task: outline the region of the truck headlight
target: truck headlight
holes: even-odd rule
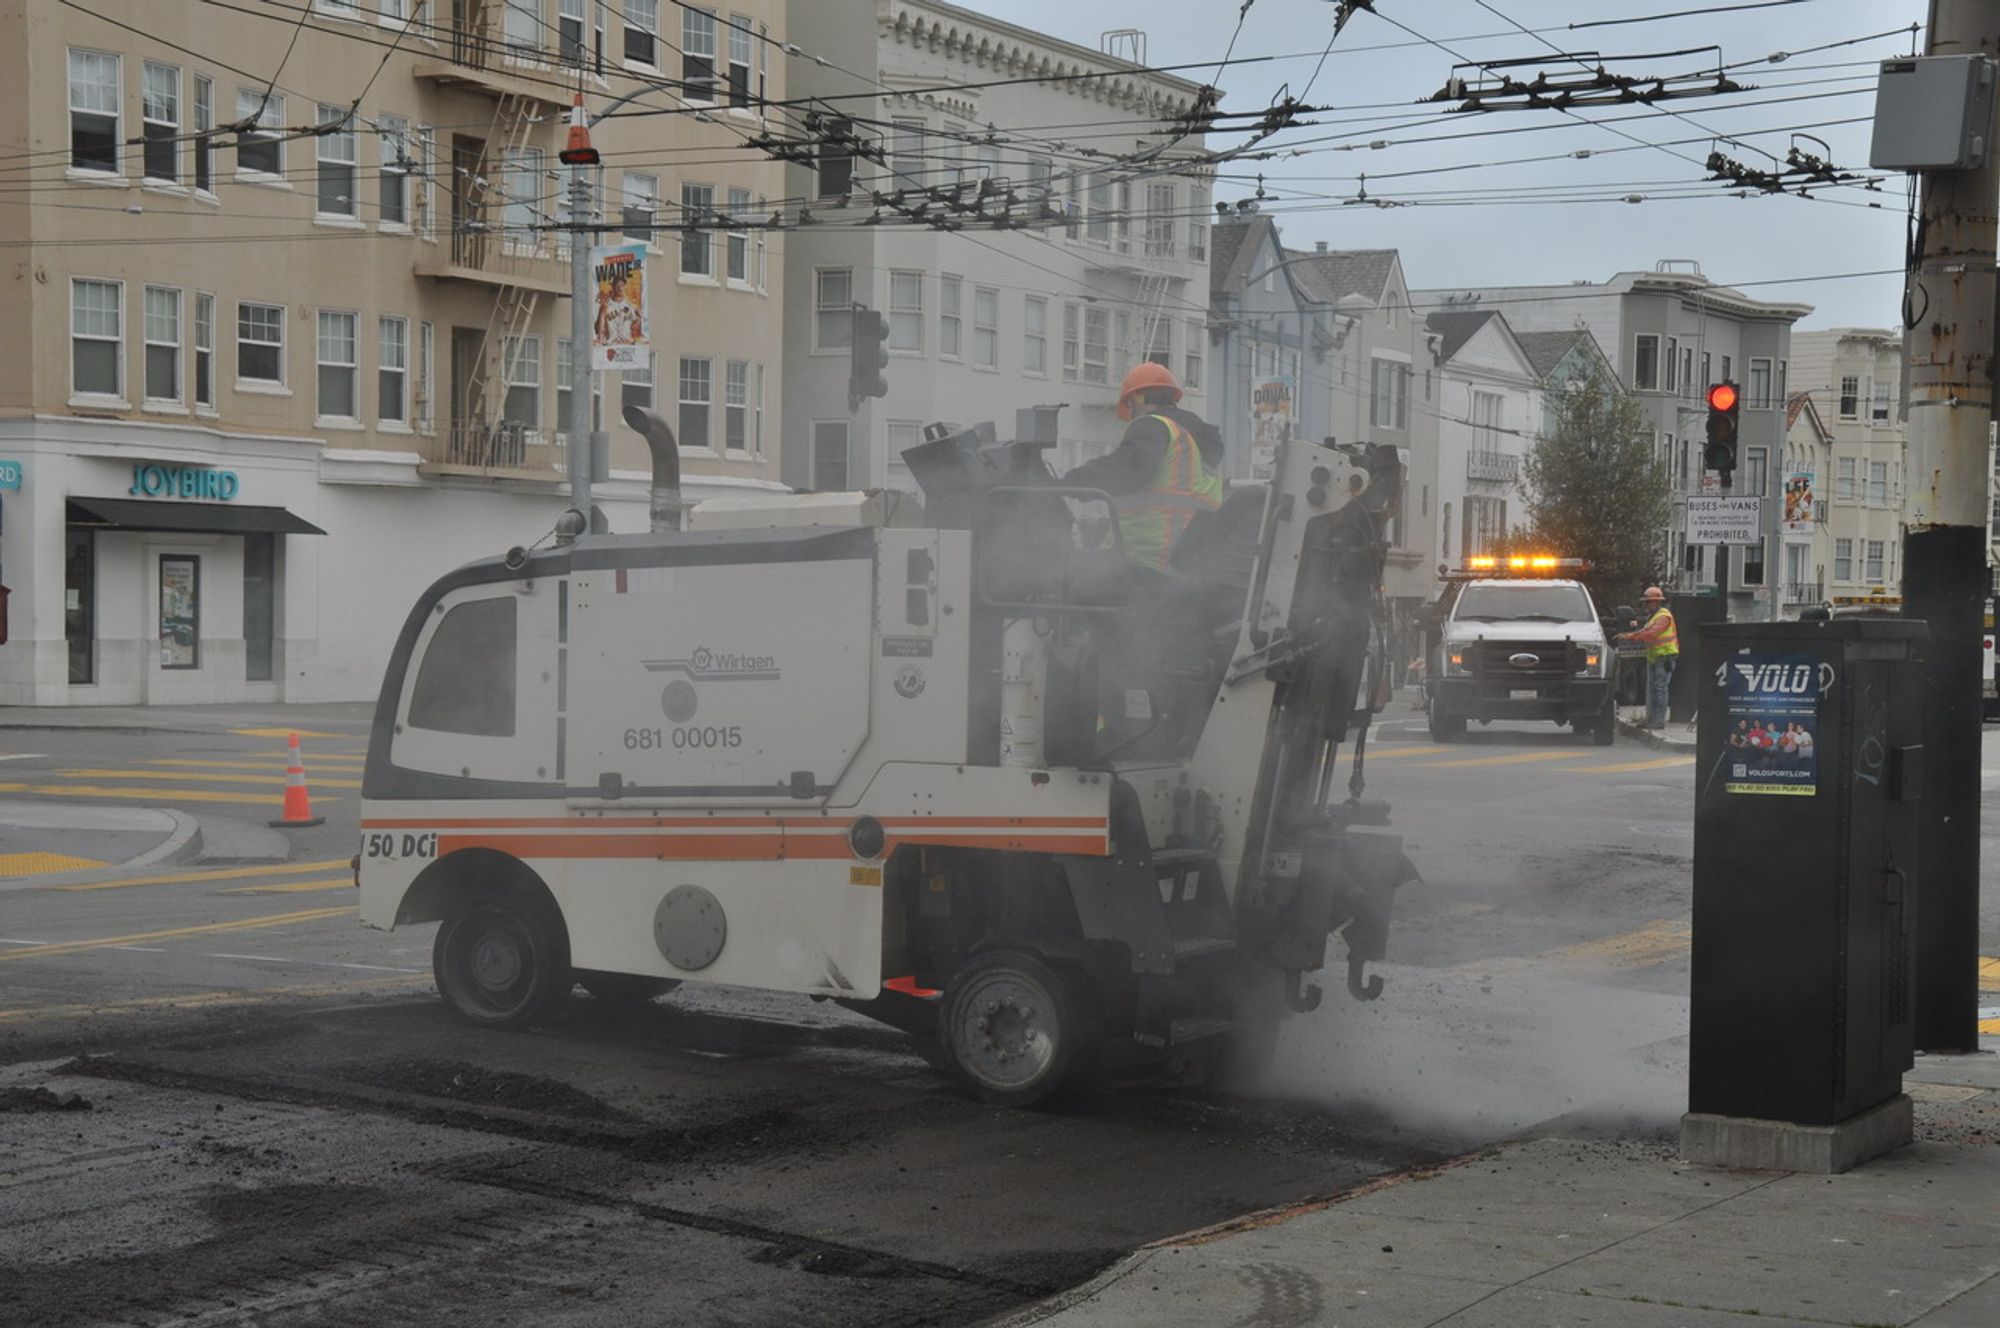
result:
[[[1585,648],[1583,655],[1583,666],[1577,670],[1576,677],[1601,677],[1606,676],[1608,660],[1610,653],[1607,647],[1594,646]]]
[[[1462,648],[1448,646],[1445,657],[1447,675],[1462,676],[1469,675],[1471,671]]]

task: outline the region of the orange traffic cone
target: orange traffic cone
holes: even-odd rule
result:
[[[294,732],[288,738],[288,763],[281,818],[268,822],[271,826],[281,828],[291,827],[302,828],[324,824],[324,818],[313,815],[305,780],[298,734]]]

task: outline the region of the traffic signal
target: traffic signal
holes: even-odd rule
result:
[[[1706,422],[1707,440],[1704,455],[1704,468],[1729,476],[1736,467],[1740,399],[1737,387],[1733,382],[1726,381],[1709,388],[1706,399],[1708,409]]]
[[[850,410],[857,409],[863,397],[884,397],[889,389],[886,380],[887,356],[886,343],[889,333],[886,317],[879,311],[857,306],[852,312],[851,347],[851,364],[849,394]]]

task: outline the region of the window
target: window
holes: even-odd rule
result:
[[[1111,234],[1111,208],[1112,190],[1109,176],[1102,172],[1090,174],[1088,186],[1088,210],[1086,220],[1086,237],[1090,242],[1098,244],[1109,244]]]
[[[765,229],[761,227],[754,234],[754,283],[757,290],[761,292],[766,290],[767,237]],[[766,215],[767,200],[760,195],[755,202],[756,214],[760,219]]]
[[[160,555],[158,562],[158,610],[157,637],[160,651],[159,664],[162,669],[198,669],[200,665],[200,562],[198,555]]]
[[[726,276],[731,283],[748,284],[750,277],[750,238],[747,231],[731,230],[726,237]],[[750,220],[750,195],[748,189],[730,188],[727,195],[730,221],[739,223]]]
[[[1892,398],[1892,385],[1884,381],[1873,382],[1870,422],[1872,426],[1886,425],[1890,421]]]
[[[629,170],[623,173],[621,217],[625,238],[639,241],[650,241],[653,236],[653,227],[657,204],[657,176]]]
[[[1065,236],[1072,240],[1080,237],[1085,213],[1083,190],[1083,178],[1080,173],[1072,171],[1067,174],[1065,213]]]
[[[1852,457],[1843,457],[1836,460],[1836,482],[1835,497],[1839,502],[1853,502],[1857,500],[1857,460]]]
[[[921,120],[898,119],[893,122],[891,145],[891,164],[894,187],[899,190],[916,190],[924,187],[924,168],[922,157],[924,150],[925,126]]]
[[[73,169],[110,172],[119,170],[120,60],[118,56],[71,49],[68,53],[68,88],[70,131],[70,164]]]
[[[1117,182],[1115,213],[1116,250],[1120,253],[1129,253],[1130,249],[1133,197],[1132,183],[1130,179],[1122,179]]]
[[[194,317],[194,401],[198,408],[212,409],[215,403],[214,388],[214,298],[213,294],[199,293],[195,296]]]
[[[1635,337],[1634,384],[1636,390],[1657,390],[1659,386],[1659,363],[1660,337],[1652,334],[1642,334]]]
[[[1716,381],[1712,375],[1712,354],[1704,351],[1701,358],[1701,377],[1704,388],[1714,385]]]
[[[1206,263],[1207,251],[1208,224],[1204,221],[1197,218],[1190,220],[1188,230],[1188,257],[1192,262]]]
[[[408,123],[400,117],[385,115],[378,118],[379,172],[380,202],[377,220],[384,226],[407,226],[409,219],[409,176],[411,164],[408,151]]]
[[[503,22],[503,34],[506,46],[513,51],[524,54],[534,54],[540,51],[542,41],[541,0],[505,0],[505,12]]]
[[[944,274],[939,279],[940,301],[940,330],[939,353],[942,358],[959,359],[962,355],[962,279],[956,275]]]
[[[516,599],[511,593],[458,603],[443,615],[424,652],[411,690],[407,722],[411,728],[484,737],[512,737],[516,730]]]
[[[403,22],[408,19],[410,0],[379,0],[378,8],[380,20],[386,25]]]
[[[1076,303],[1066,302],[1063,308],[1063,346],[1062,374],[1065,380],[1075,381],[1079,376],[1080,356],[1079,311]]]
[[[1474,390],[1471,394],[1469,420],[1473,429],[1476,449],[1483,452],[1495,452],[1500,450],[1500,430],[1503,419],[1504,398],[1500,394]]]
[[[1190,319],[1187,323],[1185,349],[1185,370],[1183,376],[1183,388],[1190,392],[1203,390],[1204,358],[1206,334],[1200,319]]]
[[[1171,371],[1173,363],[1173,322],[1165,316],[1156,316],[1152,325],[1146,359],[1167,368]]]
[[[1880,540],[1867,540],[1866,545],[1866,560],[1865,575],[1868,583],[1877,584],[1884,582],[1885,558],[1885,542]]]
[[[1767,449],[1763,447],[1749,447],[1744,449],[1745,469],[1745,486],[1740,492],[1759,495],[1766,495],[1768,475]]]
[[[1694,371],[1694,351],[1691,346],[1682,349],[1681,362],[1681,384],[1683,396],[1692,397],[1699,393]]]
[[[889,283],[888,350],[921,353],[924,347],[923,273],[915,271],[892,270]]]
[[[852,343],[852,277],[851,268],[815,269],[815,323],[814,350],[846,350]]]
[[[142,112],[144,178],[150,181],[178,183],[180,116],[180,71],[177,67],[146,61],[143,67]]]
[[[543,153],[539,147],[505,148],[503,155],[503,184],[504,202],[502,220],[506,245],[515,251],[532,252],[540,247],[538,226],[546,215],[544,192]]]
[[[1885,506],[1887,501],[1887,484],[1888,464],[1884,462],[1872,462],[1868,462],[1867,501],[1868,506]]]
[[[1775,400],[1774,404],[1782,406],[1789,404],[1788,385],[1788,361],[1781,359],[1776,362],[1776,377]]]
[[[751,102],[751,55],[753,43],[750,18],[740,14],[731,14],[728,24],[729,61],[727,79],[729,104],[733,108],[747,108]]]
[[[770,44],[767,24],[758,23],[757,33],[759,38],[756,49],[757,53],[757,81],[756,94],[759,107],[759,116],[760,122],[767,119],[767,70],[768,48]]]
[[[742,453],[748,451],[749,378],[750,366],[747,361],[731,360],[726,362],[725,385],[725,397],[724,446],[726,451]]]
[[[559,0],[557,30],[559,58],[567,66],[596,68],[602,61],[602,9],[598,8],[595,46],[587,45],[585,17],[586,4],[596,9],[602,0]]]
[[[848,488],[849,455],[848,436],[849,427],[847,421],[815,421],[812,427],[812,443],[813,489],[820,491],[840,491]]]
[[[1030,155],[1027,160],[1028,197],[1038,204],[1046,204],[1052,199],[1052,164],[1048,157],[1037,155]]]
[[[378,374],[377,419],[381,424],[406,424],[408,419],[407,391],[409,346],[408,341],[408,319],[395,316],[382,316],[378,322]]]
[[[357,13],[359,0],[312,0],[311,8],[329,13],[334,16],[350,19],[358,17]]]
[[[754,450],[761,455],[763,451],[764,437],[764,417],[766,373],[764,364],[760,363],[755,366],[755,392],[753,406],[753,433],[752,438]]]
[[[1084,381],[1101,384],[1108,383],[1110,313],[1102,308],[1090,307],[1084,310],[1084,330],[1082,376]]]
[[[999,293],[997,289],[988,287],[974,287],[972,361],[976,367],[998,368],[998,313]]]
[[[1023,316],[1023,373],[1036,376],[1045,376],[1047,372],[1046,356],[1048,300],[1042,297],[1029,296],[1024,299]]]
[[[891,421],[886,426],[888,451],[886,471],[887,484],[889,488],[915,492],[919,488],[903,458],[904,453],[922,442],[922,425],[916,421]]]
[[[1156,257],[1171,257],[1174,252],[1174,236],[1177,229],[1175,186],[1169,182],[1151,182],[1147,184],[1144,238],[1144,251],[1146,255]]]
[[[1671,393],[1678,389],[1677,372],[1679,357],[1679,341],[1677,337],[1667,337],[1664,364],[1664,390]]]
[[[1852,420],[1858,417],[1859,379],[1854,375],[1846,375],[1840,379],[1839,418]]]
[[[624,57],[629,62],[657,67],[659,62],[656,54],[659,0],[625,0]]]
[[[116,398],[122,396],[122,283],[87,279],[72,279],[72,391],[77,394]]]
[[[427,321],[419,324],[415,390],[413,404],[413,415],[418,431],[427,434],[432,432],[434,425],[432,402],[434,331],[433,324]]]
[[[339,126],[316,136],[318,186],[317,213],[322,216],[356,216],[355,188],[357,153],[357,139],[349,110],[343,107],[321,105],[318,110],[320,126]]]
[[[1834,580],[1838,583],[1847,583],[1853,581],[1853,566],[1854,540],[1850,538],[1839,538],[1834,541]]]
[[[712,232],[706,229],[693,229],[711,218],[714,208],[715,191],[712,185],[682,183],[682,221],[690,228],[683,230],[681,242],[681,272],[686,275],[713,277]]]
[[[1752,409],[1769,409],[1772,405],[1772,383],[1773,363],[1771,359],[1762,357],[1749,360],[1749,380],[1746,406]]]
[[[1721,356],[1721,381],[1734,382],[1731,356],[1725,354]]]
[[[650,364],[642,368],[634,368],[623,371],[620,398],[621,411],[629,408],[651,409],[653,402],[653,372]]]
[[[678,439],[681,448],[709,449],[713,446],[710,431],[710,412],[712,397],[712,363],[708,358],[682,357],[679,361],[679,392]]]
[[[317,416],[329,419],[357,419],[356,379],[357,369],[356,338],[356,314],[321,310],[317,316]]]
[[[506,423],[531,432],[541,428],[541,340],[539,336],[506,337],[502,344],[502,366],[506,388],[502,418]]]
[[[1372,427],[1399,430],[1407,429],[1407,403],[1410,366],[1403,362],[1377,358],[1372,361],[1371,421]]]
[[[831,117],[825,123],[820,142],[817,166],[817,196],[823,198],[841,197],[852,193],[854,159],[850,137],[853,132],[852,121],[844,117]]]
[[[238,89],[237,120],[253,127],[238,132],[237,139],[237,167],[239,172],[273,176],[281,175],[283,167],[283,147],[280,135],[284,122],[284,98],[280,95],[266,95],[260,89]]]
[[[1746,587],[1765,585],[1765,543],[1761,540],[1741,547],[1743,553],[1739,578],[1740,584]]]
[[[213,192],[212,158],[213,102],[213,84],[211,78],[196,76],[193,81],[193,108],[195,137],[193,141],[194,173],[194,186],[198,191]]]
[[[682,72],[683,94],[690,100],[714,101],[716,97],[715,79],[716,63],[716,16],[713,12],[689,7],[682,7],[682,41],[683,67]]]
[[[182,336],[182,293],[179,289],[148,286],[144,291],[144,396],[149,402],[178,403],[182,400],[181,371]]]

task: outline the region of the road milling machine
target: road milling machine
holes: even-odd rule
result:
[[[1188,526],[1162,570],[1124,556],[1113,498],[1057,481],[1044,460],[1048,421],[1024,410],[1021,440],[935,426],[905,458],[924,491],[923,524],[896,524],[882,504],[848,503],[851,525],[742,512],[738,528],[681,530],[671,433],[656,421],[653,533],[585,534],[464,566],[424,590],[401,631],[380,693],[364,777],[360,918],[378,929],[435,922],[434,975],[448,1004],[477,1025],[519,1027],[549,1015],[577,983],[605,1002],[645,1001],[681,982],[711,982],[830,999],[904,1029],[974,1097],[1025,1106],[1071,1085],[1209,1074],[1227,1055],[1272,1045],[1277,1019],[1317,1007],[1330,936],[1342,938],[1349,993],[1375,999],[1394,892],[1417,875],[1362,780],[1369,723],[1388,698],[1382,582],[1386,521],[1400,501],[1401,463],[1392,447],[1283,444],[1268,484],[1240,485]]]

